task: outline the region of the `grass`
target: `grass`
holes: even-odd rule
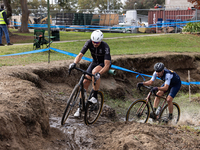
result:
[[[187,116],[191,116],[191,118],[191,119],[195,119],[195,116],[195,115],[199,114],[200,114],[200,109],[199,111],[200,104],[200,100],[199,102],[194,100],[195,99],[199,97],[200,95],[199,93],[193,94],[191,96],[191,100],[189,100],[189,94],[187,94],[179,92],[181,94],[177,95],[179,96],[175,98],[175,100],[180,106],[182,113],[185,114],[185,118],[186,120]],[[194,116],[192,116],[190,115],[193,114]]]
[[[128,54],[132,55],[149,53],[160,52],[199,52],[200,46],[200,37],[192,35],[184,34],[169,34],[158,36],[134,37],[130,37],[128,36],[140,35],[142,34],[118,33],[104,33],[104,41],[108,43],[110,47],[111,51],[111,55],[121,55]],[[90,38],[91,32],[68,32],[60,31],[60,41],[64,41],[68,40],[72,42],[67,42],[60,43],[52,42],[51,47],[78,54],[82,48],[86,40]],[[42,53],[32,54],[8,57],[0,57],[0,66],[18,65],[22,65],[43,62],[48,62],[48,52],[44,52]],[[17,45],[11,46],[0,47],[0,55],[4,55],[8,54],[19,53],[33,50],[33,44],[19,45],[15,44]],[[74,59],[72,57],[52,51],[51,50],[50,60],[53,61],[70,59]],[[29,36],[33,36],[33,30],[29,33],[17,33],[15,29],[10,29],[11,32],[14,32],[14,34]],[[119,39],[105,39],[111,37],[124,37]],[[90,57],[90,51],[85,54],[86,57]],[[30,43],[30,41],[23,40],[22,43]],[[84,40],[80,41],[73,42],[71,40]]]
[[[109,100],[105,101],[105,104],[112,107],[115,111],[118,116],[118,118],[123,119],[125,119],[126,115],[126,113],[128,109],[132,102],[131,100],[123,101],[119,99],[113,99],[109,97],[105,96],[106,97],[104,98]]]

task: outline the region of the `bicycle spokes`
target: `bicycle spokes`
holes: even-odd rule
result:
[[[126,116],[126,120],[129,121],[143,122],[147,122],[149,113],[149,105],[146,105],[146,100],[142,100],[141,99],[134,101],[130,106],[127,112]]]

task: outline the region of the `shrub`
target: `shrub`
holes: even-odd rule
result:
[[[191,22],[187,24],[186,23],[186,27],[185,25],[182,31],[185,32],[198,33],[200,33],[200,22],[196,23],[191,23]]]

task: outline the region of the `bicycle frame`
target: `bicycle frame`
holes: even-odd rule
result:
[[[72,69],[75,69],[82,72],[82,74],[78,82],[75,86],[68,100],[67,101],[67,105],[63,114],[62,120],[61,121],[61,125],[64,125],[70,113],[75,109],[72,108],[78,107],[80,108],[80,112],[79,117],[81,117],[81,113],[83,112],[85,113],[84,118],[86,126],[87,125],[95,123],[99,116],[102,110],[104,100],[103,95],[104,94],[100,91],[98,91],[99,98],[97,102],[98,103],[93,104],[92,102],[88,102],[93,93],[93,91],[90,92],[90,96],[88,97],[86,101],[84,100],[86,99],[85,94],[84,83],[83,83],[85,79],[92,81],[93,80],[89,78],[85,75],[90,75],[88,76],[93,77],[95,76],[94,75],[90,73],[79,68],[73,67],[75,68],[69,69],[69,76],[70,74]],[[96,80],[94,77],[94,80],[93,84],[95,85],[96,84]]]
[[[155,91],[150,91],[145,99],[138,99],[132,102],[127,111],[126,116],[126,121],[133,121],[146,123],[151,116],[152,120],[153,121],[158,121],[160,124],[161,122],[168,123],[169,120],[171,122],[169,123],[177,124],[178,120],[179,122],[180,114],[180,109],[179,105],[175,102],[173,102],[173,114],[172,118],[169,119],[169,108],[168,110],[169,105],[167,104],[166,103],[168,94],[169,96],[169,92],[168,90],[167,94],[160,96],[156,95]],[[155,109],[154,111],[152,100],[151,102],[151,96],[154,92],[154,95],[160,98],[161,100],[159,103],[159,107],[161,107],[161,110],[158,115]],[[154,87],[143,86],[150,90]],[[151,109],[153,113],[150,117],[149,115],[152,113],[150,113]],[[140,88],[139,86],[139,90],[142,91]],[[154,114],[156,116],[152,116]],[[161,102],[162,101],[164,102]]]
[[[83,110],[85,110],[86,102],[85,101],[84,88],[84,84],[83,83],[84,79],[86,79],[92,81],[92,80],[87,78],[86,75],[88,75],[92,77],[93,75],[94,77],[94,75],[90,73],[79,68],[75,68],[77,67],[73,68],[75,69],[82,72],[82,74],[78,83],[79,87],[80,87],[81,95],[81,102],[83,106]],[[94,80],[94,86],[96,84],[96,80]],[[69,73],[70,75],[70,72]]]
[[[146,106],[149,102],[150,103],[150,107],[151,107],[153,113],[155,114],[155,110],[153,109],[153,105],[151,99],[152,92],[150,91],[147,96],[146,99],[147,103],[146,101]],[[168,91],[166,97],[157,95],[158,94],[154,93],[156,98],[157,97],[158,97],[164,100],[161,106],[161,111],[164,107],[167,100],[167,97],[169,93]],[[146,86],[142,85],[146,88],[149,89],[151,89],[151,87]],[[157,114],[157,120],[159,117],[161,112],[160,110],[159,114]],[[143,113],[143,111],[145,107],[144,107],[142,111]],[[139,89],[140,91],[142,90],[140,89]]]
[[[81,102],[80,106],[82,103],[83,106],[83,110],[85,110],[85,101],[84,88],[83,81],[85,78],[85,74],[82,74],[82,75],[78,83],[80,88],[81,94]]]

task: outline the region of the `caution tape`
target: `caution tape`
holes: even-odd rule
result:
[[[69,52],[54,48],[50,47],[50,48],[35,50],[26,52],[16,53],[14,54],[0,55],[0,57],[9,56],[23,55],[28,54],[43,52],[51,50],[50,49],[60,53],[74,57],[75,57],[78,55],[70,52]],[[115,65],[111,65],[111,68],[114,69],[120,70],[132,73],[137,74],[136,78],[138,78],[140,75],[143,79],[144,80],[146,79],[143,77],[150,77],[150,78],[153,76],[144,74],[137,72],[121,67]],[[182,84],[185,85],[192,85],[190,84],[196,85],[200,85],[200,81],[190,82],[181,81]],[[88,61],[92,62],[93,60],[93,59],[86,57],[83,56],[82,59]],[[158,77],[157,79],[159,79]]]

